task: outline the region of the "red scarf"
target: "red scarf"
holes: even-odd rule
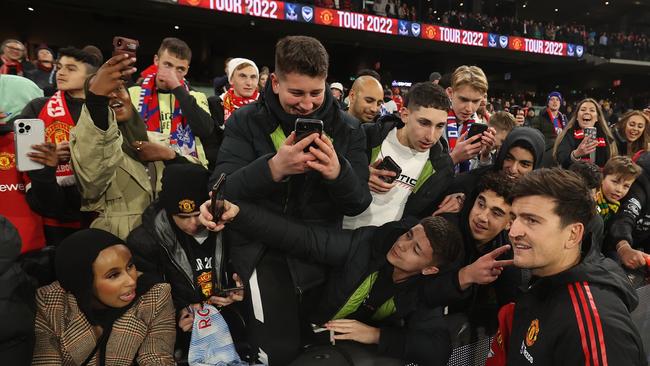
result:
[[[137,108],[149,131],[163,132],[160,123],[160,111],[156,81],[157,67],[149,67],[150,73],[145,75],[141,87],[141,91],[139,101]],[[170,145],[181,155],[189,155],[198,158],[198,155],[196,147],[195,138],[186,119],[182,114],[178,100],[174,98],[172,117],[170,132]],[[189,89],[184,79],[180,83],[189,93]]]
[[[59,90],[49,99],[39,114],[38,118],[44,121],[45,131],[45,138],[46,142],[51,142],[57,144],[70,140],[70,130],[76,125],[69,110],[65,98],[64,92]],[[75,184],[74,176],[71,163],[69,162],[65,164],[58,165],[56,173],[57,182],[61,186],[71,186]]]
[[[233,112],[243,106],[254,102],[258,99],[259,95],[258,91],[256,89],[253,94],[250,98],[241,97],[236,95],[232,86],[222,97],[223,102],[224,116],[224,124]]]
[[[16,72],[15,75],[22,76],[23,76],[23,67],[21,62],[19,61],[13,61],[4,56],[0,56],[0,58],[2,62],[2,66],[0,66],[0,74],[7,74],[11,73],[9,72],[11,68],[15,68]]]

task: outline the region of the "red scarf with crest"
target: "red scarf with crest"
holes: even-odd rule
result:
[[[249,98],[238,96],[234,93],[234,88],[231,87],[222,97],[224,113],[224,124],[235,110],[245,105],[255,102],[259,98],[259,93],[256,89],[253,95]]]
[[[49,99],[39,114],[38,118],[44,121],[45,131],[45,141],[57,144],[70,140],[70,130],[75,126],[75,122],[68,108],[65,98],[64,92],[59,90]],[[57,165],[56,175],[57,181],[60,186],[71,186],[75,184],[74,176],[71,163]]]

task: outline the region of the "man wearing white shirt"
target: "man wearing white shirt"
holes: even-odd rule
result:
[[[368,147],[367,151],[371,161],[369,185],[373,198],[371,205],[359,216],[343,218],[343,228],[350,229],[371,225],[381,225],[387,222],[398,220],[405,216],[423,217],[431,213],[454,177],[453,165],[444,140],[440,138],[444,132],[447,119],[447,110],[450,106],[450,101],[443,88],[431,83],[419,83],[413,86],[405,99],[404,108],[400,111],[401,119],[391,116],[385,116],[379,119],[377,123],[363,125],[367,137]],[[382,169],[380,165],[389,156],[401,169],[399,176],[393,171]]]

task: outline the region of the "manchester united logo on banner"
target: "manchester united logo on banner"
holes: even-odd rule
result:
[[[324,10],[320,15],[322,23],[326,25],[331,25],[334,19],[334,16],[332,12],[328,10]]]
[[[424,30],[424,35],[429,39],[435,39],[437,35],[437,32],[435,27],[431,25],[427,25]]]
[[[67,124],[59,121],[55,121],[55,122],[49,125],[46,129],[45,133],[46,137],[46,141],[51,142],[58,144],[65,141],[69,141],[69,137],[70,131],[73,126]]]
[[[14,167],[15,165],[15,155],[7,152],[0,152],[0,170],[8,170]]]

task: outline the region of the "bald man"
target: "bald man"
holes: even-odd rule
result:
[[[348,113],[356,118],[363,123],[372,122],[377,115],[382,104],[384,95],[382,86],[378,80],[371,76],[365,75],[356,79],[352,86],[349,96],[349,106]]]

